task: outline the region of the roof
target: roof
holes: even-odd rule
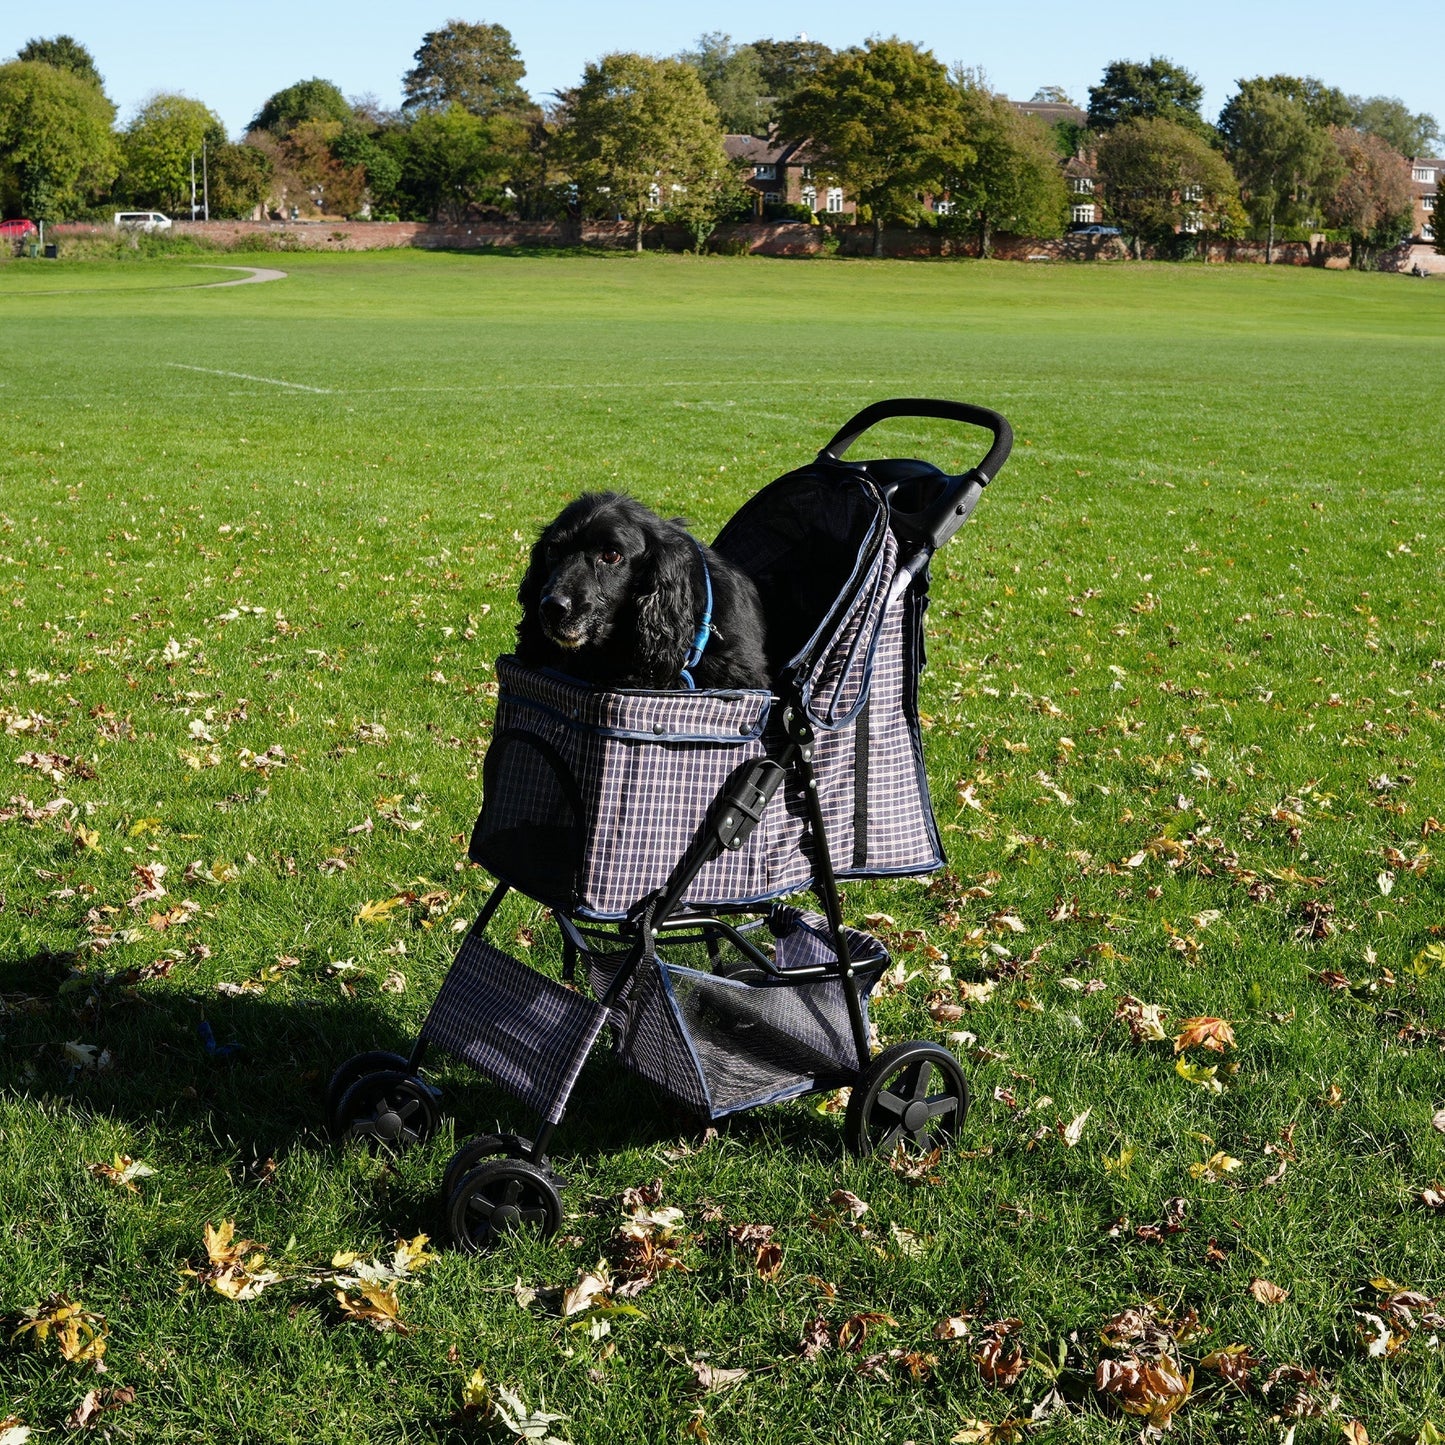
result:
[[[803,142],[782,142],[775,136],[766,137],[738,134],[726,134],[724,138],[724,149],[730,160],[747,164],[806,164],[808,160]]]
[[[1011,101],[1011,105],[1022,114],[1036,116],[1050,124],[1066,121],[1083,127],[1087,121],[1087,113],[1077,105],[1057,102]]]

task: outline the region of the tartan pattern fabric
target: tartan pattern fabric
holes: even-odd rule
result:
[[[498,950],[475,925],[464,941],[423,1024],[422,1037],[442,1047],[553,1123],[559,1120],[582,1067],[607,1018],[607,1011],[591,998],[568,989]]]
[[[832,729],[847,723],[867,694],[880,621],[897,564],[897,542],[891,531],[884,534],[883,546],[861,587],[856,601],[803,680],[803,705],[809,717],[819,728]]]

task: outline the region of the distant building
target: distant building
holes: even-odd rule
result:
[[[1411,176],[1414,193],[1414,213],[1412,233],[1416,241],[1433,242],[1440,233],[1437,208],[1442,179],[1445,175],[1445,159],[1438,158],[1416,158],[1411,163]]]
[[[1083,128],[1087,122],[1087,113],[1076,105],[1064,102],[1010,101],[1015,110],[1022,114],[1037,117],[1049,125],[1066,122]]]
[[[811,161],[804,143],[782,142],[775,135],[766,137],[728,133],[724,138],[725,152],[738,167],[744,183],[752,198],[754,216],[764,218],[770,205],[802,205],[825,217],[854,214],[856,204],[845,195],[843,188],[817,180],[813,175]]]

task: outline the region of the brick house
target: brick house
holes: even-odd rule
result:
[[[1074,226],[1099,224],[1105,220],[1102,204],[1096,198],[1098,175],[1092,152],[1082,146],[1077,153],[1061,163],[1070,194],[1070,223]],[[1009,101],[1018,114],[1034,117],[1049,127],[1064,122],[1082,128],[1087,124],[1087,113],[1078,106],[1061,102]]]
[[[729,133],[724,138],[724,150],[737,167],[752,198],[754,215],[761,220],[766,214],[766,206],[779,204],[802,205],[825,216],[852,215],[857,208],[841,187],[828,185],[813,178],[810,158],[803,143],[780,141],[776,136],[762,137]]]
[[[1411,163],[1412,188],[1414,192],[1414,215],[1412,237],[1419,242],[1433,242],[1440,235],[1437,205],[1445,174],[1445,158],[1415,158]]]

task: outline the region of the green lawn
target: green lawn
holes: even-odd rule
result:
[[[1299,1445],[1363,1421],[1371,1440],[1438,1441],[1445,1430],[1445,1325],[1397,1292],[1445,1295],[1444,1213],[1420,1197],[1445,1188],[1445,955],[1442,564],[1445,287],[1388,276],[1252,269],[387,254],[254,259],[291,273],[274,285],[193,291],[219,275],[174,262],[0,266],[0,725],[0,1408],[51,1441],[89,1390],[135,1391],[100,1420],[117,1441],[330,1442],[510,1438],[502,1410],[458,1415],[473,1371],[554,1414],[564,1441],[930,1441],[1055,1404],[1036,1440],[1133,1441],[1142,1426],[1091,1387],[1105,1324],[1130,1306],[1200,1321],[1172,1347],[1196,1376],[1172,1429],[1185,1442],[1279,1441],[1302,1387]],[[442,1232],[436,1192],[454,1133],[394,1162],[334,1147],[319,1124],[326,1077],[353,1050],[410,1041],[490,880],[463,862],[492,706],[491,662],[512,637],[515,587],[537,527],[582,488],[623,487],[706,534],[868,400],[907,394],[967,398],[1009,415],[1019,446],[970,526],[935,562],[925,698],[929,771],[951,866],[946,878],[848,887],[849,918],[873,915],[910,977],[873,1007],[883,1040],[952,1037],[977,1090],[965,1137],[927,1183],[842,1153],[840,1118],[806,1101],[745,1116],[710,1141],[598,1054],[554,1150],[569,1178],[564,1235],[474,1258],[444,1254],[396,1290],[406,1334],[348,1319],[325,1277],[338,1250],[389,1258],[396,1239]],[[616,1254],[622,1190],[656,1180],[683,1217],[670,1270],[624,1314],[560,1318],[547,1293]],[[205,1263],[204,1227],[232,1220],[282,1278],[254,1299],[232,1301],[180,1271]],[[55,1293],[104,1318],[105,1375],[16,1329]],[[532,1125],[521,1109],[460,1067],[440,1066],[457,1132]],[[878,449],[962,467],[976,458],[945,426],[916,423],[883,432]],[[542,911],[513,896],[493,936],[548,969],[558,956]],[[1007,1389],[984,1383],[987,1326],[1010,1318],[1027,1367]],[[1182,1019],[1229,1019],[1237,1048],[1173,1052]],[[772,1224],[783,1261],[766,1279],[725,1231]],[[1134,1042],[1119,996],[1162,1007],[1164,1040]],[[818,1227],[836,1188],[868,1201],[863,1230]],[[149,1165],[132,1193],[89,1172],[120,1153]],[[750,1372],[732,1388],[699,1395],[690,1361]],[[1232,1344],[1259,1360],[1234,1384],[1203,1359]],[[434,895],[368,923],[357,912],[403,892]],[[798,1344],[821,1317],[835,1346],[806,1359]],[[1319,1373],[1312,1383],[1262,1385],[1282,1365]],[[967,1314],[968,1339],[936,1339],[938,1322]],[[1289,1292],[1281,1304],[1256,1301],[1257,1279]],[[198,1024],[239,1053],[209,1055]]]

